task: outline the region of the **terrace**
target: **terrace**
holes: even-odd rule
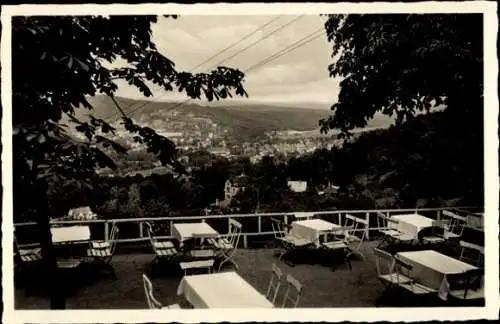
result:
[[[343,261],[343,257],[329,251],[309,249],[291,254],[280,261],[277,256],[280,249],[275,245],[268,227],[269,216],[279,216],[275,214],[248,215],[248,219],[258,217],[257,226],[258,231],[244,231],[242,243],[234,258],[239,266],[237,273],[260,293],[265,294],[271,273],[271,264],[276,264],[286,273],[294,276],[304,287],[300,301],[299,307],[374,307],[379,296],[383,292],[384,288],[377,275],[373,250],[380,242],[381,237],[376,219],[370,218],[374,211],[336,211],[320,213],[317,217],[342,220],[345,214],[352,213],[365,216],[371,225],[362,230],[369,234],[369,239],[361,246],[361,251],[365,258],[353,258],[351,270]],[[147,309],[142,280],[142,274],[146,273],[152,280],[155,293],[159,301],[165,305],[178,303],[183,308],[190,308],[189,304],[183,297],[177,295],[177,288],[183,276],[178,262],[170,262],[166,264],[152,264],[153,255],[142,227],[145,220],[115,220],[125,228],[132,223],[139,228],[139,237],[125,236],[118,239],[117,249],[111,262],[114,274],[100,271],[92,264],[84,263],[67,277],[71,290],[66,305],[68,309]],[[43,290],[43,279],[35,270],[22,280],[15,279],[15,309],[49,309],[49,300]],[[384,301],[380,306],[439,306],[445,303],[438,298],[423,299],[418,301],[406,298],[393,298]],[[195,222],[204,219],[220,232],[224,233],[217,221],[227,222],[228,217],[244,219],[245,215],[219,215],[204,217],[190,217],[189,222]],[[104,238],[109,234],[108,222],[94,221],[79,222],[104,226]],[[439,209],[417,211],[439,218],[441,214]],[[168,224],[187,221],[165,218],[154,220]],[[428,248],[419,246],[401,246],[400,250],[419,250]],[[412,210],[381,211],[396,214],[416,212]],[[167,227],[165,237],[172,237],[171,227]],[[227,265],[221,271],[233,271],[232,265]],[[456,251],[445,251],[451,256],[457,258]],[[99,230],[93,228],[91,236],[98,236]],[[279,214],[283,219],[290,218],[289,214]],[[27,227],[31,224],[18,224],[17,228]],[[277,300],[283,297],[279,294]]]

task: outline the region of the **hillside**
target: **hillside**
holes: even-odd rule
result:
[[[275,130],[319,130],[318,121],[327,117],[331,112],[327,109],[283,106],[264,104],[232,104],[228,101],[222,105],[215,105],[205,106],[195,103],[188,103],[180,105],[170,102],[160,102],[130,99],[126,98],[117,98],[122,108],[128,115],[142,123],[153,125],[155,120],[157,124],[168,115],[168,120],[181,120],[185,122],[192,118],[206,118],[217,124],[224,129],[230,129],[233,136],[240,140],[248,140],[263,136],[267,132]],[[117,121],[120,117],[112,101],[107,96],[95,96],[90,101],[95,108],[94,116],[105,119],[109,122]],[[387,127],[390,123],[389,118],[377,117],[369,123],[368,127]],[[90,112],[83,109],[77,109],[77,116],[82,117]]]

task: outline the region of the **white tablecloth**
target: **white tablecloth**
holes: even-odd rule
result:
[[[398,223],[396,224],[389,222],[389,227],[394,228],[402,232],[407,234],[415,239],[417,239],[419,231],[427,227],[431,227],[435,224],[435,220],[418,214],[408,214],[404,215],[394,215],[390,217],[398,221]]]
[[[433,250],[424,250],[422,251],[400,252],[397,254],[400,259],[410,264],[413,268],[410,276],[418,282],[428,287],[438,290],[441,297],[445,299],[447,295],[447,285],[442,283],[445,283],[446,275],[451,274],[461,273],[472,269],[476,269],[476,267],[458,260],[442,254]]]
[[[315,244],[319,246],[320,242],[319,241],[320,235],[325,232],[333,230],[341,226],[333,223],[332,223],[319,219],[310,219],[308,220],[295,221],[292,223],[292,227],[290,231],[290,235],[291,235],[305,239],[311,242],[315,242]]]
[[[198,223],[177,223],[173,225],[172,235],[181,243],[186,240],[192,238],[193,234],[212,236],[218,235],[218,232],[214,230],[211,226],[204,222]]]
[[[51,229],[52,239],[53,243],[60,243],[71,242],[86,241],[90,240],[90,230],[89,226],[70,226],[68,227],[52,227]]]
[[[178,295],[184,295],[187,301],[196,308],[273,308],[273,304],[235,272],[221,272],[221,273],[187,276],[183,277],[178,287],[177,292]]]

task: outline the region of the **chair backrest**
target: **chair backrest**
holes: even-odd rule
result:
[[[242,230],[242,224],[235,220],[230,218],[229,220],[230,234],[229,232],[230,237],[229,241],[234,248],[236,249],[238,246]]]
[[[344,227],[348,230],[345,231],[347,242],[358,241],[358,246],[357,244],[356,250],[360,248],[364,241],[366,236],[366,227],[368,223],[366,220],[353,216],[349,214],[345,214],[345,223]],[[365,228],[361,228],[362,225],[365,225]],[[361,235],[357,234],[362,231]]]
[[[195,250],[191,250],[190,253],[193,258],[200,259],[209,258],[213,258],[215,254],[214,250],[210,249],[193,249]]]
[[[111,247],[111,255],[113,255],[117,244],[118,242],[119,230],[117,226],[115,226],[113,235],[111,239],[112,240],[110,245]]]
[[[484,247],[483,247],[479,245],[468,242],[461,240],[459,243],[460,247],[460,251],[459,260],[464,261],[471,262],[475,264],[473,265],[480,265],[484,255]]]
[[[110,232],[109,240],[113,241],[114,239],[115,241],[116,237],[118,230],[117,226],[115,222],[113,222],[112,225],[111,234]]]
[[[144,222],[145,227],[146,225],[146,230],[149,238],[151,242],[152,240],[153,242],[153,231],[152,224],[149,222]]]
[[[283,223],[281,220],[271,217],[272,227],[275,238],[281,238],[285,236],[286,235],[284,225],[283,227]]]
[[[284,296],[283,301],[282,307],[286,307],[288,305],[287,304],[295,308],[298,306],[302,292],[303,287],[301,283],[292,276],[293,275],[288,274],[286,278],[287,284],[287,289]]]
[[[446,278],[448,282],[450,291],[463,291],[463,296],[458,296],[464,298],[462,299],[467,299],[467,295],[470,290],[475,290],[483,288],[484,282],[483,284],[484,274],[484,269],[480,268],[472,269],[461,273],[451,274],[447,274]]]
[[[411,276],[411,271],[413,270],[413,266],[408,263],[400,258],[396,255],[394,257],[395,264],[394,262],[394,268],[396,273],[398,284],[400,281],[400,275],[403,275],[410,278]]]
[[[144,273],[142,276],[143,278],[143,282],[146,299],[149,308],[152,309],[159,309],[163,306],[162,305],[154,296],[153,291],[153,287],[152,283],[149,279]]]
[[[393,256],[389,253],[380,249],[374,247],[373,251],[375,256],[375,259],[377,274],[379,276],[388,274],[392,274],[392,272],[394,268],[395,261]]]
[[[273,263],[271,269],[271,276],[269,282],[268,288],[266,294],[266,298],[268,298],[273,304],[274,306],[276,299],[277,295],[281,286],[282,276],[283,278],[283,273],[281,269]]]
[[[189,270],[196,269],[202,269],[207,270],[207,273],[211,273],[213,268],[214,263],[214,259],[209,259],[205,260],[200,260],[185,262],[181,262],[180,265],[181,269],[183,269],[186,276],[189,275]]]
[[[379,221],[384,229],[388,228],[388,219],[389,217],[385,214],[381,212],[377,212],[377,216],[379,220]]]

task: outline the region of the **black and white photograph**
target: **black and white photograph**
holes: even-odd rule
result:
[[[260,8],[230,5],[175,6],[71,6],[51,11],[41,4],[26,12],[15,6],[2,7],[2,78],[3,268],[4,304],[10,316],[36,320],[51,318],[52,311],[61,310],[56,321],[68,322],[72,310],[99,311],[133,310],[168,321],[183,322],[177,315],[203,309],[222,314],[224,310],[242,309],[241,318],[251,319],[265,311],[290,314],[292,308],[307,311],[352,309],[339,320],[370,310],[381,320],[392,311],[411,310],[401,320],[418,320],[426,311],[437,319],[498,317],[499,288],[498,261],[498,111],[496,43],[497,31],[496,3],[484,1],[475,6],[439,9],[437,1],[427,12],[414,4],[395,10],[352,4],[353,12],[330,4],[318,7],[296,4]],[[72,315],[72,323],[84,320]]]

